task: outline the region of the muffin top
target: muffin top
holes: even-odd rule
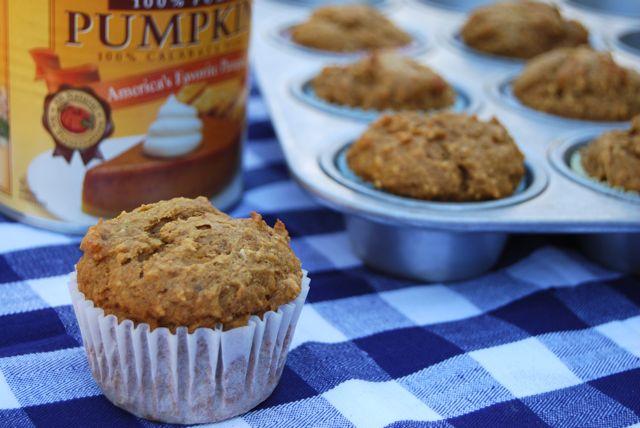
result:
[[[193,199],[179,198],[142,206],[128,213],[124,212],[114,219],[100,222],[89,229],[80,246],[84,253],[77,266],[78,289],[98,307],[122,320],[129,319],[137,323],[148,323],[151,328],[166,327],[174,331],[177,327],[186,326],[190,332],[200,327],[214,328],[219,322],[227,329],[247,324],[250,315],[261,315],[295,299],[300,292],[302,274],[300,262],[290,248],[289,237],[284,225],[278,221],[272,229],[255,212],[250,219],[233,219],[213,207],[206,198]]]
[[[462,29],[461,36],[466,44],[478,50],[492,54],[525,59],[534,57],[542,53],[558,47],[569,47],[588,44],[588,32],[579,22],[563,19],[557,7],[534,0],[500,2],[476,9],[469,17]]]
[[[383,48],[391,48],[403,46],[409,44],[412,39],[408,34],[396,27],[393,23],[372,7],[363,5],[340,5],[317,8],[306,22],[296,25],[291,30],[291,36],[294,41],[302,45],[323,50],[339,52],[350,52]]]
[[[349,149],[347,155],[348,165],[356,174],[376,187],[398,195],[422,199],[444,201],[476,201],[502,198],[513,193],[524,176],[524,157],[505,128],[495,118],[487,122],[481,121],[474,116],[452,113],[443,113],[428,115],[409,112],[381,116],[365,132]]]
[[[513,85],[514,94],[525,104],[539,110],[566,117],[593,120],[628,120],[640,113],[640,74],[633,70],[622,67],[615,62],[610,53],[595,51],[587,47],[557,49],[539,56],[528,62],[525,68]]]
[[[313,79],[312,86],[319,97],[333,103],[366,109],[423,110],[448,107],[454,103],[456,93],[443,78],[431,69],[411,59],[392,52],[377,52],[354,63],[342,66],[336,65],[325,67],[320,74]]]
[[[631,127],[627,130],[614,130],[603,134],[581,150],[581,163],[585,171],[595,179],[606,182],[612,186],[621,188],[630,191],[640,192],[640,116],[636,116],[631,123]]]

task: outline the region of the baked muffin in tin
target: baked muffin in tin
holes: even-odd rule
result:
[[[484,122],[475,116],[446,112],[430,115],[413,112],[404,112],[385,115],[376,120],[347,151],[347,163],[353,172],[377,188],[402,196],[425,200],[458,202],[479,201],[499,199],[513,194],[525,175],[524,157],[507,131],[496,118]]]
[[[294,42],[304,46],[316,49],[334,52],[352,52],[390,48],[397,48],[409,45],[412,41],[412,37],[379,12],[375,8],[364,5],[338,5],[336,6],[327,6],[316,9],[308,20],[291,28],[291,37]]]
[[[479,8],[472,12],[461,31],[461,37],[467,45],[479,51],[495,55],[523,59],[528,59],[558,47],[573,47],[589,43],[589,32],[583,25],[576,21],[564,19],[555,6],[535,1],[524,0],[500,2]]]
[[[613,187],[628,191],[640,193],[640,116],[635,116],[629,129],[623,130],[615,130],[604,133],[580,150],[580,158],[582,167],[587,174],[596,180],[604,182]]]
[[[412,59],[392,52],[376,52],[352,64],[327,66],[311,82],[315,94],[326,101],[335,104],[367,110],[422,110],[441,109],[451,106],[455,100],[455,92],[445,79],[428,67],[419,63]]]
[[[640,112],[640,74],[634,70],[623,67],[616,63],[610,53],[592,50],[586,46],[576,48],[560,48],[541,55],[529,61],[522,72],[513,82],[513,93],[522,103],[537,110],[569,118],[598,121],[618,121],[629,120]]]

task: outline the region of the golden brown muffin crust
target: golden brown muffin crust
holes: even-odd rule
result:
[[[325,67],[320,74],[312,80],[312,85],[317,95],[331,103],[366,109],[383,110],[387,109],[400,110],[424,110],[445,108],[453,104],[455,99],[455,92],[447,82],[434,71],[410,58],[389,52],[377,52],[357,62],[343,66],[336,65]]]
[[[514,94],[525,104],[535,109],[566,117],[600,121],[613,121],[628,120],[640,113],[640,74],[633,70],[625,68],[615,63],[610,53],[595,51],[586,47],[562,48],[543,54],[528,62],[525,68],[513,85]]]
[[[383,116],[373,123],[363,135],[348,149],[347,160],[350,168],[362,178],[377,187],[399,195],[422,199],[445,201],[475,201],[501,198],[512,194],[524,176],[524,157],[505,128],[495,118],[488,122],[479,121],[475,116],[452,113],[440,113],[429,116],[417,113],[398,113]]]
[[[179,198],[142,206],[129,213],[123,213],[114,219],[101,222],[89,229],[80,246],[84,254],[77,266],[78,289],[108,314],[114,314],[120,320],[129,319],[137,323],[148,323],[152,328],[167,327],[173,331],[178,327],[185,326],[191,331],[199,327],[213,328],[221,322],[225,329],[246,325],[251,315],[261,315],[293,300],[300,293],[302,272],[300,263],[290,248],[288,232],[279,220],[272,229],[255,212],[250,219],[234,219],[212,207],[207,199],[201,197],[196,199]]]
[[[501,2],[476,9],[470,16],[460,32],[465,43],[475,49],[492,54],[510,57],[528,59],[557,47],[570,47],[588,44],[588,31],[579,22],[564,19],[555,6],[535,1],[526,0]]]
[[[291,37],[295,42],[305,46],[317,49],[339,52],[350,52],[386,48],[394,48],[404,46],[410,43],[412,39],[408,34],[398,28],[388,19],[372,7],[363,5],[343,5],[317,8],[306,22],[296,25],[291,30]]]
[[[606,182],[612,186],[621,188],[630,191],[640,192],[640,116],[636,116],[632,121],[631,126],[628,130],[614,130],[603,134],[584,148],[581,152],[581,163],[586,172],[595,179]]]

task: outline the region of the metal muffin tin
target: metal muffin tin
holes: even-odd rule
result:
[[[301,89],[310,72],[336,61],[334,56],[308,55],[297,49],[285,49],[264,36],[292,19],[289,10],[272,2],[258,2],[255,15],[265,18],[258,21],[254,39],[253,59],[257,76],[284,153],[293,177],[322,203],[345,214],[347,231],[355,253],[373,268],[397,275],[424,281],[452,281],[475,276],[490,268],[498,258],[510,233],[574,233],[583,244],[584,253],[613,269],[638,272],[640,268],[640,203],[595,188],[599,183],[586,184],[556,164],[554,150],[577,131],[588,127],[591,132],[582,143],[611,128],[628,128],[628,123],[582,121],[558,117],[505,101],[497,86],[512,81],[514,74],[504,77],[505,67],[498,62],[484,61],[473,55],[462,55],[458,49],[442,49],[443,42],[433,37],[460,26],[464,16],[410,3],[390,13],[392,19],[402,27],[423,29],[425,37],[434,42],[427,56],[417,56],[417,60],[434,67],[451,81],[464,83],[464,88],[481,98],[480,118],[496,115],[510,132],[527,158],[528,179],[514,196],[497,201],[472,203],[437,203],[399,197],[373,188],[345,170],[340,157],[346,144],[359,136],[368,125],[343,111],[329,111],[324,108],[302,108],[299,91],[292,90],[292,85]],[[599,27],[590,29],[604,34],[613,17]]]
[[[283,46],[313,55],[338,58],[351,58],[366,55],[367,51],[343,52],[337,52],[309,47],[296,43],[291,36],[291,28],[298,23],[287,23],[270,30],[268,33],[271,38]],[[405,46],[401,46],[393,49],[393,50],[405,55],[414,56],[425,53],[430,47],[430,40],[422,34],[412,29],[404,29],[404,31],[412,37],[412,41]]]
[[[317,73],[311,76],[306,75],[301,78],[294,79],[291,84],[291,92],[296,98],[308,105],[325,112],[343,117],[347,117],[356,120],[370,122],[387,111],[368,110],[331,103],[321,98],[316,95],[311,83],[312,79]],[[479,97],[467,88],[455,83],[450,83],[456,93],[456,98],[453,106],[441,110],[445,110],[470,114],[475,112],[479,109],[480,105]]]

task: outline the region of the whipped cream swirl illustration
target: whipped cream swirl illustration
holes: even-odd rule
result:
[[[198,117],[196,108],[179,101],[174,95],[170,95],[165,103],[159,109],[156,120],[152,123],[148,130],[147,136],[143,144],[143,152],[150,156],[169,158],[181,156],[190,153],[198,147],[202,140],[202,122]]]

